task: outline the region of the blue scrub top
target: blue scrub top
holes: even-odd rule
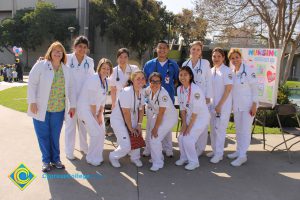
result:
[[[178,81],[179,71],[179,67],[177,63],[174,60],[168,59],[164,66],[163,65],[162,67],[157,58],[156,58],[147,62],[144,66],[143,72],[144,71],[145,72],[147,80],[147,85],[149,85],[148,79],[151,74],[157,70],[156,72],[160,73],[162,77],[162,86],[166,89],[170,96],[174,104],[175,97],[174,99],[175,93],[175,86],[174,84],[175,80]],[[165,80],[167,73],[168,70],[170,72],[168,73],[169,79],[169,84],[166,83]]]

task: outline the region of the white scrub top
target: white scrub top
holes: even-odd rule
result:
[[[213,94],[212,103],[213,109],[217,106],[223,95],[225,90],[225,86],[228,85],[232,85],[233,83],[233,77],[231,69],[223,64],[218,68],[220,69],[217,69],[214,67],[211,69],[212,77]],[[232,108],[232,93],[231,91],[227,98],[222,107],[221,111],[224,112],[231,112]]]
[[[94,66],[94,60],[86,55],[84,57],[81,63],[79,64],[74,52],[71,54],[67,54],[67,64],[71,69],[74,81],[73,79],[73,81],[75,85],[76,93],[76,97],[78,98],[80,94],[82,87],[85,81],[88,77],[89,76],[94,74],[95,73]]]
[[[146,93],[147,103],[147,115],[148,113],[153,116],[157,116],[159,112],[159,107],[163,107],[166,108],[165,113],[164,111],[163,121],[171,118],[178,115],[176,109],[173,104],[172,100],[169,95],[165,88],[161,87],[153,96],[150,86],[148,86],[145,93]]]
[[[133,86],[129,86],[122,89],[119,94],[119,97],[117,98],[116,105],[115,109],[112,110],[111,119],[111,120],[115,120],[122,121],[124,124],[125,122],[123,119],[122,115],[118,102],[119,99],[120,103],[120,104],[122,108],[126,108],[130,109],[132,125],[134,127],[137,125],[138,121],[138,117],[139,109],[143,109],[142,108],[145,104],[145,98],[142,93],[142,91],[139,95],[135,94],[134,93]]]
[[[254,69],[250,68],[247,64],[242,63],[238,72],[233,71],[233,91],[232,89],[233,97],[233,110],[234,112],[241,111],[248,111],[252,108],[251,107],[254,102],[258,104],[258,91],[257,84],[258,84],[256,76]]]
[[[182,86],[177,87],[177,92],[180,109],[182,112],[182,110],[186,110],[186,116],[187,124],[189,124],[191,117],[193,113],[197,114],[197,117],[195,122],[193,128],[197,129],[202,127],[202,124],[203,120],[207,120],[210,116],[208,108],[206,104],[205,96],[200,87],[193,83],[192,83],[190,87],[186,89]]]
[[[78,100],[77,105],[78,112],[84,112],[88,111],[91,112],[91,110],[90,106],[92,105],[96,105],[96,109],[97,115],[101,106],[105,106],[106,97],[107,91],[107,81],[103,80],[101,84],[101,81],[99,76],[96,72],[86,80],[83,86]]]
[[[182,65],[183,66],[188,66],[192,69],[194,76],[194,80],[197,85],[201,88],[204,93],[206,98],[212,98],[213,94],[212,87],[212,77],[210,64],[208,60],[204,59],[198,59],[198,61],[194,68],[192,65],[192,61],[190,60],[185,61]]]
[[[113,68],[113,72],[110,77],[109,80],[109,85],[111,86],[115,86],[117,90],[116,93],[116,98],[117,98],[122,88],[123,88],[126,86],[127,82],[130,78],[131,74],[139,70],[139,68],[135,65],[127,65],[124,74],[120,66],[119,65]],[[118,78],[119,76],[119,80],[118,82]]]

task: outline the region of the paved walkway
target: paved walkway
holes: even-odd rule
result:
[[[13,87],[17,87],[27,85],[28,80],[28,76],[24,76],[23,79],[24,82],[23,83],[15,82],[7,82],[1,81],[0,84],[0,91],[6,89]]]
[[[83,155],[78,151],[74,152],[78,159],[74,161],[67,160],[64,156],[64,130],[61,139],[61,155],[62,161],[66,166],[66,170],[54,170],[49,174],[102,174],[102,179],[44,179],[41,170],[41,156],[31,119],[22,113],[0,106],[0,133],[1,141],[0,150],[1,154],[0,161],[0,199],[7,200],[37,199],[42,200],[46,199],[59,200],[77,199],[98,200],[182,200],[233,200],[237,199],[250,200],[299,200],[300,196],[300,143],[293,148],[293,164],[288,163],[287,152],[280,152],[270,153],[271,146],[281,141],[281,137],[277,135],[267,135],[267,150],[262,150],[261,135],[254,136],[248,157],[249,161],[246,165],[236,168],[230,166],[230,161],[226,158],[219,164],[211,164],[207,157],[200,157],[200,169],[190,172],[181,167],[173,165],[179,155],[177,142],[174,133],[175,158],[166,158],[165,168],[156,173],[149,171],[150,165],[147,158],[142,158],[144,166],[138,169],[130,163],[128,157],[121,160],[122,167],[118,169],[112,168],[108,162],[108,153],[114,148],[109,141],[105,140],[104,164],[98,167],[94,167],[87,164]],[[38,177],[22,192],[9,180],[8,176],[20,163],[23,163]],[[234,135],[228,135],[226,142],[226,154],[234,150]]]

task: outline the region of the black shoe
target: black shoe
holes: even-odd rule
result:
[[[55,163],[51,163],[52,166],[58,169],[65,169],[65,166],[59,161]]]
[[[51,171],[51,165],[48,163],[43,163],[42,170],[42,172],[46,173]]]

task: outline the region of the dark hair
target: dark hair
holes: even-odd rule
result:
[[[80,44],[86,44],[88,48],[89,46],[89,40],[84,36],[78,36],[74,41],[74,45],[73,43],[74,47],[75,47]]]
[[[188,72],[191,78],[190,81],[190,85],[191,83],[195,83],[194,80],[194,75],[190,67],[188,66],[182,66],[179,70],[179,74],[181,71],[185,71]]]
[[[166,44],[168,48],[169,46],[170,45],[166,42],[167,41],[161,40],[157,43],[157,47],[159,44]]]
[[[148,79],[149,82],[151,82],[151,80],[153,77],[157,77],[161,80],[159,81],[162,81],[162,77],[161,74],[157,73],[159,72],[154,72],[152,73],[151,73]]]
[[[224,57],[225,57],[225,53],[223,49],[219,47],[217,47],[213,49],[212,54],[215,52],[221,53],[220,54]]]
[[[126,48],[120,48],[117,52],[117,59],[121,54],[126,53],[129,58],[129,50]]]

